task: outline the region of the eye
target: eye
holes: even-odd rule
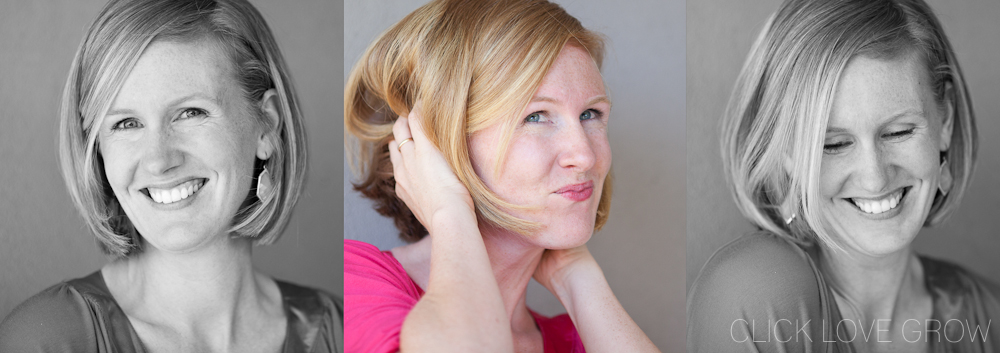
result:
[[[915,128],[908,128],[910,129],[900,130],[883,134],[883,138],[891,140],[899,140],[911,136],[914,132]]]
[[[823,145],[824,153],[829,154],[837,154],[843,152],[843,150],[850,146],[852,143],[851,141],[844,139],[837,140],[829,140]]]
[[[207,116],[207,112],[205,110],[197,108],[187,108],[182,111],[178,119],[184,119]]]
[[[595,109],[589,109],[585,111],[580,115],[580,120],[587,120],[598,119],[602,117],[603,113]]]
[[[543,118],[541,114],[541,112],[536,112],[529,114],[524,120],[524,122],[529,123],[540,122]]]
[[[142,127],[142,125],[138,119],[130,117],[131,118],[126,118],[119,121],[113,124],[111,128],[113,132],[114,131],[134,129]]]

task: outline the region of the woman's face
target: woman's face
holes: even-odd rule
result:
[[[563,48],[523,113],[513,135],[506,158],[501,165],[499,175],[493,174],[501,133],[500,123],[473,134],[469,142],[473,167],[488,187],[505,201],[532,209],[512,212],[515,216],[542,224],[544,228],[529,240],[544,248],[567,248],[582,245],[592,234],[603,185],[611,164],[611,153],[607,135],[607,128],[610,106],[599,70],[589,54],[578,46],[568,45]]]
[[[255,156],[264,145],[259,128],[253,121],[249,104],[243,99],[226,54],[210,39],[187,42],[156,41],[148,46],[125,81],[100,127],[99,144],[108,181],[126,214],[148,244],[160,250],[182,252],[229,237],[217,235],[226,233],[239,207],[249,193]]]
[[[860,56],[851,59],[841,77],[834,98],[832,111],[826,133],[821,169],[821,188],[823,208],[833,233],[850,249],[871,256],[888,254],[906,248],[918,233],[927,217],[938,187],[940,152],[946,150],[950,141],[951,125],[947,110],[935,100],[929,75],[922,60],[914,53],[896,59],[883,60]]]

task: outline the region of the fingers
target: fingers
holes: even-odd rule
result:
[[[425,131],[423,128],[423,120],[420,113],[420,102],[416,102],[411,110],[405,122],[408,124],[408,132],[411,138],[415,136],[415,140],[418,139],[423,143],[423,141],[427,141]]]

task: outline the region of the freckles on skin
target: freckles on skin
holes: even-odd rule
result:
[[[486,186],[504,200],[529,209],[512,211],[515,216],[559,229],[581,228],[587,234],[591,233],[604,181],[610,168],[611,158],[610,146],[607,140],[607,125],[610,106],[599,71],[589,54],[575,45],[567,45],[560,53],[524,111],[512,135],[506,157],[502,162],[498,173],[493,172],[498,157],[497,149],[503,137],[502,124],[498,123],[473,134],[470,139],[470,155],[474,169]],[[585,202],[571,203],[555,192],[564,187],[589,182],[593,184],[593,193]],[[591,110],[600,111],[602,115],[589,120],[580,119],[583,113],[591,114]],[[529,122],[524,119],[532,114],[537,114],[537,121]]]
[[[213,235],[225,232],[243,201],[249,193],[258,136],[260,128],[253,120],[252,107],[244,98],[227,55],[212,39],[204,39],[185,42],[156,41],[148,46],[124,82],[100,128],[99,145],[108,181],[126,214],[149,244],[157,248],[181,251],[211,241]],[[155,202],[143,191],[149,188],[172,189],[182,182],[204,179],[204,184],[187,198],[165,204]],[[131,122],[129,129],[120,123]]]
[[[924,63],[917,55],[911,54],[893,60],[875,59],[861,56],[852,58],[843,72],[836,91],[826,135],[826,146],[841,146],[824,148],[820,177],[820,190],[823,195],[822,212],[834,225],[833,231],[855,249],[867,254],[882,254],[892,252],[909,245],[927,217],[936,189],[938,174],[938,148],[943,116],[931,88],[930,78]],[[862,207],[885,201],[881,210],[863,211]],[[900,192],[905,191],[897,206],[883,206],[895,203]]]

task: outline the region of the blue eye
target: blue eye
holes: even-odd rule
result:
[[[142,124],[135,118],[125,118],[113,124],[111,128],[113,131],[133,129],[142,127]]]
[[[603,116],[603,113],[595,109],[589,109],[580,114],[580,120],[587,120],[598,119]]]
[[[537,112],[528,115],[524,120],[524,122],[539,122],[541,119],[541,114]]]

